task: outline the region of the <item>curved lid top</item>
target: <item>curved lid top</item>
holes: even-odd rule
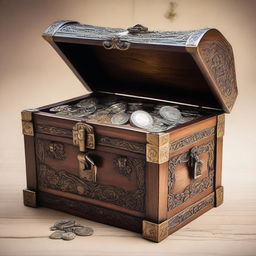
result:
[[[54,48],[78,77],[87,89],[94,91],[101,91],[161,99],[219,109],[230,113],[237,95],[237,91],[233,53],[232,48],[222,34],[215,29],[205,29],[189,31],[149,31],[145,26],[137,25],[126,30],[117,28],[107,28],[84,25],[71,21],[60,21],[54,23],[44,32],[43,36]]]

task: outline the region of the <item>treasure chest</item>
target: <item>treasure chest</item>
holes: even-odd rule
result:
[[[59,21],[48,27],[43,36],[72,70],[88,91],[86,95],[42,107],[22,111],[22,123],[25,145],[27,187],[23,192],[25,205],[33,207],[42,206],[63,211],[92,220],[141,233],[144,238],[158,242],[212,208],[223,204],[223,188],[221,180],[222,166],[222,152],[224,129],[224,114],[230,112],[237,96],[237,91],[233,52],[231,46],[218,30],[209,28],[190,31],[152,31],[141,25],[136,25],[127,29],[109,28],[86,25],[71,21]]]

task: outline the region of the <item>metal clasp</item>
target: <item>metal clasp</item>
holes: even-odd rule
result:
[[[83,179],[87,181],[96,182],[97,168],[97,167],[94,162],[88,155],[87,153],[79,153],[77,157],[79,162],[79,175],[81,179]]]
[[[73,128],[73,143],[74,145],[78,145],[81,152],[85,152],[86,148],[89,149],[95,149],[95,139],[93,127],[87,124],[80,122],[78,122]]]
[[[193,179],[196,179],[200,177],[201,176],[202,176],[201,170],[203,163],[203,162],[204,161],[200,160],[198,152],[193,149],[191,149],[190,154],[190,156],[189,165],[192,171]]]

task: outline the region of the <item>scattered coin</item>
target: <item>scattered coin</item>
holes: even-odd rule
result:
[[[64,240],[73,240],[76,236],[76,234],[72,232],[67,232],[63,233],[61,238]]]
[[[123,125],[121,124],[126,124],[129,120],[129,115],[127,113],[123,112],[119,113],[118,113],[112,116],[111,121],[112,124]]]
[[[64,233],[64,231],[58,231],[60,230],[53,232],[49,237],[49,238],[54,239],[61,239]]]
[[[137,127],[145,129],[152,127],[153,123],[153,119],[151,115],[147,112],[142,110],[137,110],[131,114],[130,119],[131,124]]]
[[[92,228],[88,227],[77,227],[79,228],[75,228],[74,231],[76,235],[81,236],[89,236],[93,234],[94,232],[94,230]]]

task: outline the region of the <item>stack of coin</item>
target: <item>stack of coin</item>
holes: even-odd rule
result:
[[[110,106],[107,110],[108,110],[110,114],[114,114],[122,112],[125,112],[126,110],[126,104],[121,102],[117,103],[116,103]]]
[[[153,125],[153,119],[151,115],[147,112],[142,110],[138,110],[134,112],[133,112],[130,117],[130,121],[131,125],[135,126],[140,128],[147,129],[151,128]]]
[[[51,239],[55,239],[72,240],[77,236],[75,235],[82,236],[89,236],[93,234],[93,229],[89,227],[86,227],[80,224],[77,224],[75,221],[71,220],[60,220],[62,221],[58,221],[51,227],[50,228],[51,231],[56,231],[49,236]]]

